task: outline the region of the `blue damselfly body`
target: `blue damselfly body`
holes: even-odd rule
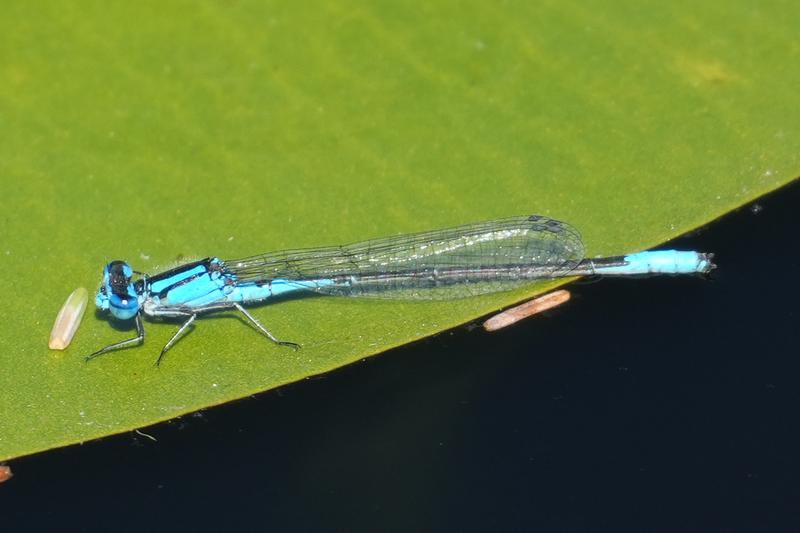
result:
[[[508,290],[556,278],[593,275],[614,276],[707,273],[715,267],[712,254],[671,250],[639,252],[623,256],[591,259],[584,258],[584,245],[578,232],[568,224],[543,216],[531,215],[464,225],[447,229],[395,236],[346,245],[273,252],[230,261],[211,256],[153,275],[137,274],[126,261],[113,261],[106,266],[96,298],[96,306],[119,320],[135,320],[137,337],[110,345],[90,355],[87,359],[115,350],[142,343],[144,338],[143,315],[151,318],[178,319],[184,322],[160,352],[157,364],[198,316],[226,310],[237,310],[259,331],[275,343],[296,347],[300,345],[279,340],[245,309],[246,305],[265,303],[276,297],[313,293],[331,295],[424,300],[460,298]]]

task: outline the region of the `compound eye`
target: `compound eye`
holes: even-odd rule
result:
[[[107,279],[112,291],[116,294],[124,294],[133,274],[131,267],[126,263],[122,261],[112,261],[107,267],[108,274]]]
[[[95,303],[98,308],[102,310],[107,310],[109,307],[109,299],[106,293],[105,287],[101,287],[96,294]]]

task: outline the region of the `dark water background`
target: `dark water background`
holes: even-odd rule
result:
[[[796,183],[693,234],[670,243],[668,247],[716,252],[719,268],[711,282],[696,277],[613,280],[570,285],[574,299],[561,308],[496,334],[463,328],[294,385],[148,429],[158,443],[133,433],[13,461],[14,478],[0,487],[0,529],[11,532],[40,530],[157,531],[561,531],[800,531],[800,327],[798,305],[800,183]]]

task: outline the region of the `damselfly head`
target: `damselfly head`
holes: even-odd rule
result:
[[[96,305],[100,310],[109,311],[116,319],[125,320],[133,318],[139,311],[139,298],[132,282],[133,270],[125,261],[112,261],[104,268],[102,281],[96,296]]]

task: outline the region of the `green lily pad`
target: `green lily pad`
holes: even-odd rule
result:
[[[205,319],[171,351],[160,369],[152,363],[176,326],[148,323],[146,345],[84,363],[83,355],[132,335],[89,310],[73,343],[65,352],[49,352],[47,342],[57,311],[76,286],[95,288],[105,262],[124,258],[138,270],[151,273],[189,259],[207,256],[238,257],[278,249],[334,244],[520,214],[537,213],[568,221],[581,230],[589,256],[615,254],[647,248],[701,225],[800,175],[800,68],[796,23],[800,5],[743,2],[675,2],[644,7],[639,3],[437,2],[432,4],[376,2],[277,3],[245,0],[234,2],[37,3],[6,1],[0,24],[0,185],[0,283],[4,313],[0,326],[0,460],[122,432],[307,377],[466,322],[535,293],[544,287],[471,299],[441,302],[401,302],[309,297],[255,308],[252,313],[281,338],[302,343],[299,352],[273,346],[234,316]]]

